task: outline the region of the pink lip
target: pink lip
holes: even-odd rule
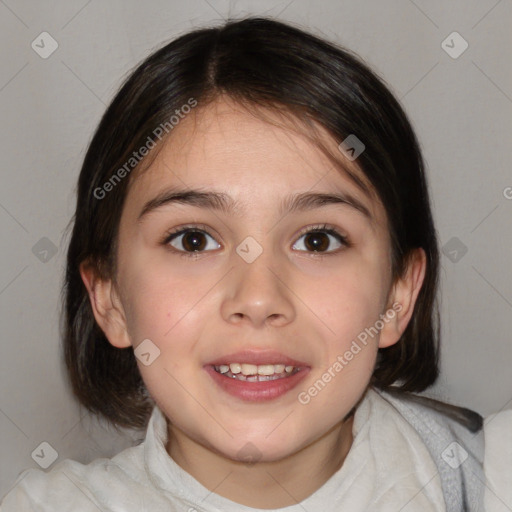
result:
[[[305,363],[289,357],[279,352],[269,349],[258,349],[254,348],[240,351],[222,356],[205,364],[204,368],[218,386],[223,390],[233,396],[246,401],[257,402],[262,402],[275,399],[285,394],[297,386],[309,372],[311,367]],[[242,381],[228,377],[215,371],[214,366],[227,365],[231,363],[243,363],[256,365],[271,364],[283,364],[301,369],[291,376],[270,381],[254,382]]]
[[[270,381],[254,382],[241,381],[226,376],[217,372],[212,365],[206,365],[204,368],[218,386],[226,392],[235,397],[246,401],[255,402],[263,402],[275,399],[285,394],[295,388],[310,371],[309,367],[304,368],[289,377],[285,377],[280,379]],[[246,358],[244,362],[249,362]]]
[[[285,364],[286,366],[305,367],[310,367],[306,363],[296,360],[274,350],[254,349],[245,349],[245,350],[225,355],[207,363],[206,365],[212,366],[224,364],[237,363],[244,363],[257,365],[270,364]]]

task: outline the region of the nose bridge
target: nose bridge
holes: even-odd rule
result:
[[[239,321],[244,319],[258,326],[264,325],[267,321],[283,325],[293,320],[295,312],[292,300],[292,295],[285,284],[287,279],[283,272],[283,265],[279,265],[274,254],[269,250],[264,250],[254,259],[246,257],[255,247],[251,247],[251,241],[248,241],[248,245],[241,243],[234,255],[235,268],[231,274],[230,283],[222,305],[222,315],[228,321]]]

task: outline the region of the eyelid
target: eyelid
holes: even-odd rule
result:
[[[298,237],[311,232],[327,232],[336,236],[343,240],[347,238],[345,235],[340,232],[340,230],[333,225],[327,224],[323,224],[311,225],[301,229],[297,236]]]
[[[168,243],[173,236],[183,234],[188,231],[196,231],[203,232],[207,234],[212,237],[218,236],[212,234],[209,227],[203,224],[191,224],[189,225],[184,225],[173,228],[169,230],[165,233],[161,242],[163,244]]]

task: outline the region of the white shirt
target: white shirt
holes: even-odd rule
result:
[[[1,512],[49,511],[114,512],[252,512],[260,510],[244,506],[211,492],[175,463],[166,451],[167,433],[165,417],[156,406],[149,421],[145,441],[137,446],[126,449],[111,459],[102,458],[85,465],[66,459],[47,472],[34,469],[27,470],[20,475],[15,486],[6,496],[0,506]],[[354,442],[341,468],[319,489],[299,504],[273,510],[273,512],[325,512],[345,510],[352,512],[378,511],[383,512],[446,511],[437,469],[428,451],[413,427],[377,393],[370,389],[356,411],[353,426]],[[488,473],[489,498],[486,492],[486,510],[499,512],[512,511],[512,410],[490,417],[486,422],[486,456],[484,465]]]
[[[485,444],[484,472],[486,476],[485,500],[485,512],[512,512],[512,410],[506,410],[486,417],[484,424]]]

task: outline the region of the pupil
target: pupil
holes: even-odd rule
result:
[[[309,233],[306,238],[306,246],[314,251],[318,251],[318,250],[322,251],[327,249],[329,244],[329,240],[325,233]]]
[[[183,245],[186,250],[194,251],[203,250],[206,244],[205,239],[202,233],[198,232],[187,232],[183,237]],[[202,236],[202,241],[201,239]]]

